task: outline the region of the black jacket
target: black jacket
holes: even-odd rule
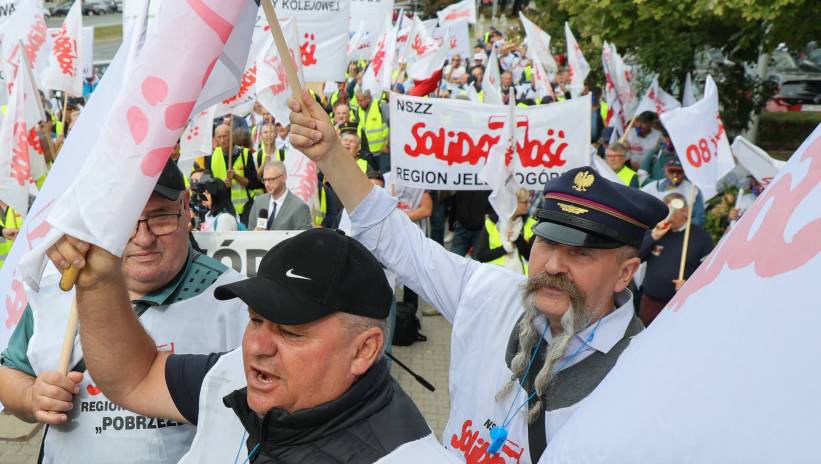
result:
[[[247,406],[246,389],[237,390],[224,398],[225,405],[233,409],[249,434],[247,445],[249,453],[260,443],[249,462],[258,464],[281,463],[371,463],[387,455],[403,444],[423,438],[431,433],[423,417],[410,398],[391,377],[385,359],[377,363],[344,394],[338,399],[311,409],[303,410],[290,414],[281,409],[273,409],[261,418]]]

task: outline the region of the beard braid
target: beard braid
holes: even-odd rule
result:
[[[528,279],[524,286],[523,304],[525,311],[518,325],[519,349],[512,359],[510,368],[513,374],[511,378],[496,394],[497,401],[511,392],[516,381],[522,377],[535,347],[541,336],[536,330],[533,323],[542,314],[535,304],[535,292],[542,288],[553,288],[565,292],[570,300],[570,306],[560,319],[562,332],[553,337],[545,355],[545,362],[533,381],[537,400],[528,411],[528,423],[532,424],[540,416],[542,409],[541,399],[556,377],[555,364],[562,358],[569,343],[576,332],[576,328],[585,329],[592,321],[592,313],[588,308],[585,296],[564,273],[555,275],[541,273]]]

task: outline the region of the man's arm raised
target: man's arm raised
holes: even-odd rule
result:
[[[353,211],[368,194],[373,186],[342,145],[338,136],[327,114],[308,92],[304,91],[300,98],[291,97],[288,103],[291,110],[290,119],[291,125],[290,140],[292,145],[316,163],[333,188],[346,210]]]
[[[158,352],[154,342],[138,321],[132,308],[121,271],[121,259],[96,246],[65,236],[47,251],[49,257],[59,269],[67,269],[71,263],[81,271],[75,284],[76,290],[81,342],[87,367],[96,384],[110,400],[127,409],[142,415],[167,418],[182,422],[187,422],[174,404],[166,384],[165,367],[168,354]]]

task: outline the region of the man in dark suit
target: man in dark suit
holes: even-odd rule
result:
[[[263,182],[267,193],[255,196],[249,219],[249,226],[254,227],[254,230],[305,230],[311,228],[311,219],[309,207],[299,198],[288,190],[286,186],[287,174],[284,164],[277,160],[270,160],[263,166]],[[267,215],[262,213],[263,218],[267,218],[265,222],[265,227],[261,227],[260,216],[262,210],[267,211]]]

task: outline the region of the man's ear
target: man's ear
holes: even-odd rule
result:
[[[615,285],[614,290],[615,293],[621,292],[629,286],[630,282],[637,271],[642,261],[637,257],[633,257],[622,262],[619,271],[619,277]]]
[[[353,345],[356,349],[351,365],[351,373],[356,376],[362,375],[377,361],[385,342],[385,338],[382,330],[376,327],[372,327],[354,336]]]

